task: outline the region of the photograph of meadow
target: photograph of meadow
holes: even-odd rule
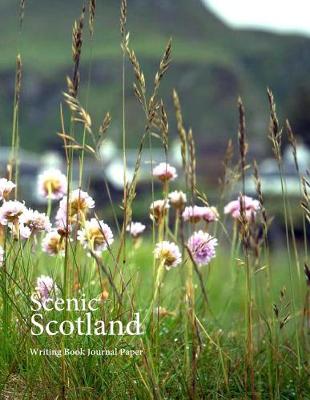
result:
[[[205,399],[310,400],[310,267],[309,252],[310,196],[310,89],[308,72],[310,65],[310,30],[284,31],[277,31],[276,25],[235,27],[220,16],[235,2],[194,0],[1,0],[0,122],[0,400],[62,400]],[[298,5],[305,14],[309,7],[304,0]],[[279,8],[279,22],[286,12]],[[237,0],[233,8],[240,7],[243,0]],[[269,11],[262,1],[263,15]]]

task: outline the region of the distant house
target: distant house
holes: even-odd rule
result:
[[[259,170],[262,186],[262,190],[265,196],[269,196],[274,197],[282,195],[282,191],[280,175],[277,162],[274,158],[267,158],[259,164]],[[297,172],[291,147],[287,147],[284,152],[282,161],[283,169],[283,176],[285,179],[286,185],[285,189],[288,196],[295,197],[300,197],[300,177]],[[301,143],[297,148],[297,158],[300,170],[300,175],[305,175],[310,168],[310,149]],[[247,177],[246,182],[246,191],[248,195],[256,196],[256,192],[255,183],[252,175]]]

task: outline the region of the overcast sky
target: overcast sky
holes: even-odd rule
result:
[[[274,30],[286,32],[295,32],[310,35],[310,0],[204,0],[210,7],[214,11],[225,21],[234,26],[239,27],[259,27],[270,30]]]

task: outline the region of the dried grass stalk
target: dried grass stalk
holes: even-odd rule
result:
[[[94,22],[95,18],[96,4],[96,0],[89,0],[88,8],[89,14],[89,28],[90,36],[93,37],[94,31]]]
[[[303,195],[303,199],[301,203],[301,206],[305,214],[308,223],[310,223],[310,180],[309,171],[306,178],[304,175],[302,178]]]
[[[18,54],[16,60],[16,71],[15,86],[15,106],[17,106],[19,104],[21,91],[22,77],[22,63],[20,54]]]
[[[126,47],[126,51],[133,67],[138,86],[135,86],[135,91],[140,94],[137,96],[139,96],[143,97],[145,93],[146,87],[144,75],[139,62],[133,49],[132,51],[127,45]]]
[[[126,32],[127,14],[127,0],[122,0],[121,3],[120,22],[120,29],[123,41],[124,43],[126,40]]]
[[[71,81],[71,85],[69,93],[72,97],[77,97],[80,80],[80,76],[79,69],[81,53],[83,41],[82,35],[83,33],[84,22],[85,10],[85,6],[84,6],[79,20],[75,21],[73,28],[72,35],[72,54],[74,65],[73,76]]]
[[[246,157],[248,150],[248,144],[246,140],[246,131],[245,116],[245,112],[242,100],[239,96],[238,100],[239,122],[238,138],[239,144],[240,159],[241,165],[241,170],[243,185],[244,186],[245,179],[246,161]],[[243,186],[243,190],[244,192],[244,188]]]
[[[163,101],[161,101],[160,110],[160,127],[162,138],[163,143],[166,154],[168,151],[168,141],[169,127],[168,118],[164,105]]]
[[[108,111],[105,116],[102,123],[99,128],[99,133],[102,135],[104,135],[110,126],[112,119],[110,114]]]
[[[165,49],[164,53],[160,62],[159,68],[155,75],[154,84],[153,94],[151,95],[148,106],[149,112],[149,118],[150,122],[153,119],[156,112],[156,108],[158,108],[157,100],[156,100],[161,81],[167,71],[169,67],[171,62],[172,40],[171,38],[170,38]]]
[[[181,144],[181,153],[184,172],[185,171],[187,170],[187,138],[186,131],[184,127],[182,113],[181,106],[178,94],[175,89],[173,92],[173,100],[175,109],[177,125],[177,128]]]
[[[254,171],[254,175],[256,190],[262,214],[264,225],[265,232],[267,229],[268,223],[267,214],[264,202],[264,199],[262,191],[261,178],[259,174],[258,166],[256,160],[254,160],[253,165]]]
[[[19,19],[20,31],[22,28],[25,12],[25,5],[26,1],[24,0],[20,0],[19,13]]]
[[[74,97],[67,93],[64,93],[65,100],[70,109],[72,113],[73,121],[82,123],[85,127],[88,132],[91,132],[91,129],[92,123],[90,115],[86,111],[81,105],[79,101]]]
[[[268,87],[267,91],[268,99],[270,107],[270,117],[269,130],[269,134],[268,136],[271,141],[273,150],[275,157],[279,164],[281,161],[281,154],[282,134],[282,130],[279,125],[278,119],[276,111],[276,105],[274,99],[274,97],[272,92]]]
[[[196,157],[195,144],[193,136],[192,129],[190,129],[188,133],[189,154],[190,158],[189,167],[189,180],[191,188],[192,194],[194,195],[196,191]]]
[[[289,120],[286,120],[286,127],[288,140],[292,148],[292,151],[294,159],[295,166],[298,173],[299,173],[299,166],[297,156],[297,141],[290,124]]]
[[[163,56],[160,62],[159,70],[157,72],[155,76],[154,84],[155,90],[159,87],[161,81],[164,75],[167,71],[170,65],[171,61],[172,43],[172,39],[170,38],[165,49]]]

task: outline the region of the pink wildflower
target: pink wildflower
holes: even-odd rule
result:
[[[42,275],[41,276],[37,278],[37,285],[35,289],[38,297],[43,303],[54,295],[56,295],[59,290],[56,284],[52,278],[48,276]]]
[[[155,259],[159,260],[163,262],[167,270],[178,265],[182,262],[182,256],[178,246],[175,243],[166,241],[163,241],[158,243],[157,242],[154,252]]]
[[[11,201],[4,202],[2,206],[0,208],[0,224],[3,225],[14,224],[19,221],[18,220],[19,218],[26,209],[25,205],[22,203],[18,201],[13,200],[15,201],[9,200]]]
[[[182,215],[184,220],[184,221],[188,221],[192,223],[197,223],[201,221],[201,220],[205,220],[207,222],[212,222],[218,220],[218,213],[215,207],[202,207],[194,205],[195,206],[190,206],[186,207]]]
[[[158,223],[162,222],[161,221],[167,213],[167,212],[170,207],[168,200],[157,200],[153,202],[150,207],[150,217],[154,222]]]
[[[11,192],[16,186],[13,182],[10,181],[5,178],[1,178],[0,181],[0,200],[7,200],[8,197]]]
[[[58,169],[49,169],[40,174],[38,178],[38,192],[42,197],[47,198],[58,200],[62,198],[66,194],[67,190],[67,179],[65,175],[61,173]]]
[[[183,209],[187,201],[187,197],[186,194],[181,191],[174,191],[170,193],[168,197],[172,206],[177,209]]]
[[[144,231],[146,227],[145,225],[139,222],[132,222],[127,226],[126,231],[130,233],[133,238],[138,238]]]
[[[52,256],[54,256],[58,255],[63,256],[65,253],[65,241],[61,235],[55,230],[51,230],[53,231],[48,232],[42,241],[42,251]]]
[[[213,237],[209,234],[200,230],[200,231],[194,233],[189,239],[187,245],[193,259],[199,266],[203,265],[207,265],[216,254],[215,249],[218,243],[216,238]]]
[[[167,163],[159,163],[153,170],[153,176],[156,177],[163,182],[173,180],[177,178],[177,175],[176,170],[174,167]]]
[[[35,211],[31,209],[27,209],[19,216],[20,230],[21,237],[28,238],[28,234],[30,231],[30,234],[35,234],[42,231],[49,232],[51,229],[51,224],[48,216],[43,213],[39,213],[36,209]]]
[[[95,203],[92,197],[86,192],[79,189],[76,189],[71,192],[69,196],[69,202],[66,195],[60,202],[59,206],[62,211],[63,212],[59,211],[59,215],[65,216],[67,212],[67,202],[69,205],[69,220],[78,215],[82,214],[85,216],[89,210],[95,207]]]
[[[108,247],[114,242],[113,234],[109,226],[102,221],[99,221],[95,218],[90,219],[92,220],[86,221],[82,229],[78,231],[77,238],[80,241],[84,248],[89,248],[93,251],[98,255],[99,255],[104,251],[108,249]]]
[[[247,196],[239,196],[238,199],[230,202],[225,206],[224,211],[225,214],[229,214],[235,219],[240,219],[241,217],[241,205],[242,203],[243,212],[245,217],[248,221],[255,217],[257,212],[260,208],[260,206],[259,201]]]

